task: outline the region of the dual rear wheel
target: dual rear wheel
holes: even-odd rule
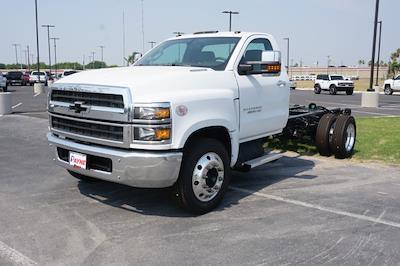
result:
[[[340,159],[349,158],[353,153],[355,145],[356,139],[356,125],[354,117],[344,114],[337,115],[329,113],[322,116],[318,125],[315,140],[317,149],[322,156],[330,156],[334,154],[336,158]]]

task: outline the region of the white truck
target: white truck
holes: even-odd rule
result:
[[[351,156],[355,142],[355,122],[350,110],[328,109],[314,105],[289,107],[289,80],[285,71],[281,69],[281,60],[276,41],[271,35],[260,33],[228,32],[202,32],[168,39],[151,50],[130,67],[86,71],[65,77],[52,85],[48,99],[48,107],[50,130],[47,136],[55,162],[80,180],[100,179],[142,188],[155,188],[174,187],[174,195],[185,208],[196,213],[205,213],[217,207],[228,187],[232,168],[245,171],[262,164],[276,160],[283,155],[276,152],[265,152],[263,146],[267,137],[282,135],[293,137],[308,135],[316,137],[316,144],[321,154],[343,158]]]
[[[314,93],[316,94],[320,94],[322,90],[323,91],[329,91],[329,94],[334,95],[335,95],[340,91],[345,91],[347,95],[352,95],[354,90],[354,82],[350,80],[346,80],[342,75],[335,75],[321,74],[316,77],[314,85]]]
[[[384,85],[384,93],[387,95],[392,95],[394,91],[395,92],[400,92],[400,75],[398,75],[398,76],[392,79],[385,80]]]

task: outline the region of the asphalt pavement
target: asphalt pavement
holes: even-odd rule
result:
[[[169,189],[138,189],[107,182],[84,183],[77,180],[52,162],[46,139],[48,121],[44,106],[45,95],[33,96],[33,92],[18,87],[15,92],[14,104],[23,103],[14,108],[17,114],[0,116],[0,265],[323,265],[399,265],[400,258],[400,167],[370,163],[363,164],[350,160],[301,156],[289,153],[276,162],[256,168],[248,173],[234,173],[231,186],[220,207],[213,212],[200,216],[192,216],[177,206]],[[31,111],[29,106],[34,105],[34,100],[39,103]]]

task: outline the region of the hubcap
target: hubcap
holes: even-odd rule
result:
[[[353,124],[351,124],[353,123],[349,124],[346,130],[346,135],[345,148],[347,152],[349,152],[353,149],[355,141],[355,128]]]
[[[197,199],[203,202],[211,201],[218,193],[221,189],[224,179],[224,166],[222,160],[219,155],[213,152],[210,152],[203,155],[198,161],[195,166],[192,177],[192,185],[193,191]]]

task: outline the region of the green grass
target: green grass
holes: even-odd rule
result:
[[[369,86],[369,79],[360,79],[355,81],[354,80],[355,90],[356,91],[365,91]],[[296,81],[298,89],[299,88],[313,88],[314,86],[314,81]],[[378,85],[379,83],[380,88],[382,88],[384,80],[382,79],[383,80],[379,80]]]
[[[356,118],[357,134],[357,140],[354,154],[352,158],[353,160],[366,161],[381,161],[390,164],[400,164],[400,117],[389,117],[385,118],[380,117],[376,118]],[[285,151],[293,151],[298,153],[301,155],[317,155],[318,153],[311,139],[295,140],[289,140],[283,138],[279,139],[272,139],[267,143],[267,147],[278,149]]]

